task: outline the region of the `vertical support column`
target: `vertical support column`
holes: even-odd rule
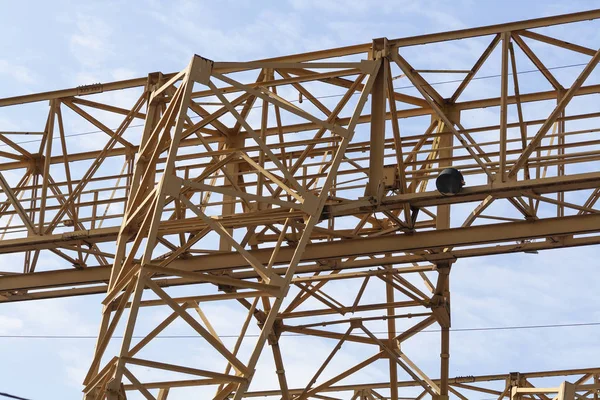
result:
[[[439,145],[438,154],[439,160],[438,165],[440,169],[452,166],[453,147],[454,137],[450,127],[444,125],[444,129],[439,132]],[[438,229],[446,229],[450,227],[450,204],[437,206],[436,227]],[[460,113],[450,108],[445,110],[445,113],[453,124],[460,123]],[[437,119],[432,116],[432,123]]]
[[[398,341],[395,339],[396,335],[396,325],[394,316],[395,314],[395,308],[391,307],[387,309],[387,316],[391,317],[387,319],[388,334],[388,346],[395,352],[398,347]],[[390,400],[398,400],[398,382],[397,367],[398,365],[396,359],[390,356],[389,359],[390,385]],[[394,288],[391,284],[393,281],[393,275],[391,271],[387,275],[388,282],[386,282],[386,301],[389,305],[395,303],[394,296]],[[386,269],[391,270],[390,265]]]
[[[557,122],[558,126],[557,132],[558,136],[557,140],[558,146],[558,157],[557,176],[564,176],[565,172],[565,165],[564,158],[562,157],[565,153],[565,126],[566,124],[564,118],[566,115],[565,110],[563,110],[559,117],[560,118]],[[557,204],[557,217],[564,217],[564,206],[560,204]],[[564,192],[557,192],[557,201],[562,203],[564,200]],[[564,94],[564,90],[559,90],[557,97],[557,105],[562,98]]]
[[[441,340],[441,372],[440,395],[440,399],[448,399],[449,389],[448,378],[449,380],[449,359],[450,355],[449,332],[449,327],[442,327]]]
[[[236,198],[232,196],[223,195],[222,216],[234,215],[236,206],[235,202]],[[243,148],[244,144],[244,138],[236,133],[226,139],[226,144],[227,148]],[[238,179],[239,172],[240,170],[239,163],[229,163],[224,166],[228,174],[234,181]],[[224,251],[231,251],[232,247],[230,242],[221,235],[219,245],[219,250]],[[233,228],[226,228],[227,232],[233,237]],[[223,177],[225,185],[229,184],[227,178]]]
[[[154,90],[158,88],[158,81],[149,80],[147,117],[142,140],[143,145],[136,163],[132,183],[132,191],[127,203],[117,243],[117,248],[109,285],[109,292],[103,303],[103,320],[93,361],[85,381],[85,399],[122,400],[126,398],[122,381],[125,375],[131,380],[130,373],[126,367],[141,300],[146,285],[152,283],[148,279],[148,272],[144,269],[150,263],[153,251],[157,241],[159,224],[167,196],[173,196],[178,189],[178,181],[175,172],[175,162],[196,76],[203,73],[208,76],[209,72],[198,71],[198,57],[194,57],[183,75],[183,79],[176,95],[172,99],[163,116],[159,118],[164,105],[152,97]],[[98,374],[98,369],[110,340],[125,309],[128,303],[129,312],[120,348],[116,356]],[[158,156],[168,146],[167,154],[162,177],[156,184],[156,167]],[[141,252],[141,262],[135,261],[134,257]],[[127,243],[132,236],[136,237],[128,248]],[[163,131],[156,131],[160,127]]]
[[[153,98],[154,91],[158,89],[162,82],[162,74],[158,73],[152,73],[148,75],[148,80],[146,88],[147,103],[146,117],[140,143],[140,149],[145,148],[150,140],[157,140],[151,136],[161,116],[163,105]],[[141,197],[138,193],[144,189],[140,187],[142,176],[147,166],[148,160],[139,156],[138,158],[133,160],[133,167],[130,168],[132,172],[131,183],[128,194],[128,199],[125,206],[125,221],[128,215],[132,213],[136,208],[135,199]],[[122,263],[125,257],[127,243],[129,236],[124,232],[122,227],[117,242],[114,263],[111,273],[111,278],[109,281],[109,290],[113,287],[121,270]],[[147,194],[151,188],[147,187],[143,194]],[[154,184],[154,176],[150,181]]]
[[[157,400],[167,400],[168,395],[169,393],[169,389],[167,388],[163,389],[160,389],[159,394],[158,392]]]
[[[447,262],[445,263],[439,263],[436,265],[439,274],[434,296],[432,300],[432,311],[441,327],[440,365],[440,392],[437,399],[442,400],[447,400],[449,397],[449,369],[450,347],[450,329],[451,321],[450,317],[449,278],[451,264]]]
[[[437,264],[437,269],[439,274],[434,298],[435,297],[437,304],[436,310],[433,310],[437,318],[441,328],[440,381],[440,390],[439,399],[442,400],[448,399],[449,393],[450,322],[450,302],[449,283],[450,263],[446,262]],[[440,133],[439,148],[439,168],[444,168],[453,165],[451,160],[453,153],[453,134],[449,127],[445,126]],[[446,205],[441,205],[437,207],[436,221],[436,229],[446,229],[450,228],[450,204]],[[446,110],[446,114],[452,123],[456,124],[460,122],[460,114],[453,110]]]
[[[574,400],[575,398],[575,385],[572,383],[564,381],[561,385],[560,385],[557,397],[557,400]]]
[[[500,138],[499,161],[499,173],[500,180],[504,182],[506,179],[507,144],[507,116],[508,112],[507,107],[508,85],[508,64],[509,54],[510,32],[501,33],[502,41],[501,72],[501,88],[500,111]]]
[[[518,388],[522,386],[524,382],[524,381],[518,372],[511,372],[509,375],[509,382],[508,382],[510,394],[510,399],[513,400],[517,400],[521,398],[521,394],[517,393]]]
[[[122,380],[125,368],[125,362],[123,358],[129,351],[136,322],[139,309],[139,304],[142,298],[145,285],[145,281],[141,271],[136,283],[131,303],[130,312],[126,324],[125,330],[121,344],[118,358],[115,363],[115,371],[112,378],[107,385],[106,390],[107,400],[121,400],[123,392],[122,387]]]
[[[153,91],[159,87],[162,74],[158,73],[152,73],[148,75],[148,80],[146,86],[146,102],[147,106],[145,123],[140,144],[140,149],[146,144],[160,117],[161,110],[156,101],[151,103]],[[115,310],[111,304],[105,304],[102,308],[102,317],[99,331],[94,353],[96,358],[100,354],[104,353],[106,346],[103,342],[105,337],[108,333],[109,327]],[[140,165],[144,160],[136,160],[131,154],[131,161],[127,172],[132,174],[128,176],[129,188],[127,194],[128,200],[126,206],[126,210],[131,208],[131,204],[134,197],[133,195],[137,193],[139,184],[143,170]],[[114,265],[111,271],[111,278],[109,282],[109,287],[114,286],[125,256],[127,239],[123,232],[120,232]],[[86,384],[100,371],[100,359],[94,361],[83,383]],[[99,388],[96,388],[84,398],[96,399]],[[137,164],[137,169],[132,167]]]
[[[54,132],[56,109],[58,104],[58,100],[50,100],[50,109],[48,119],[47,128],[45,133],[44,150],[43,157],[44,163],[43,163],[41,200],[40,202],[39,219],[38,232],[40,235],[44,233],[44,229],[46,209],[48,194],[49,177],[52,153],[52,147]],[[34,264],[33,264],[28,272],[33,272]],[[40,153],[42,152],[42,148],[40,148]]]
[[[279,339],[281,335],[281,328],[282,324],[280,319],[275,321],[271,335],[269,335],[268,342],[272,349],[276,372],[281,391],[281,400],[290,400],[290,396],[283,361],[279,344]]]
[[[175,175],[174,169],[175,161],[183,127],[183,122],[188,109],[194,82],[193,76],[196,58],[194,58],[188,67],[186,76],[181,83],[182,96],[177,108],[172,134],[162,177],[156,185],[156,195],[153,201],[153,205],[149,207],[147,217],[149,221],[149,227],[146,237],[146,242],[142,252],[141,263],[136,279],[128,317],[118,357],[115,363],[115,371],[112,379],[107,386],[107,400],[120,400],[123,392],[121,381],[125,372],[125,358],[130,350],[132,338],[137,320],[139,306],[146,284],[146,273],[143,267],[150,263],[153,249],[157,241],[157,232],[167,194],[170,189],[167,184]],[[130,251],[134,254],[137,249],[134,245]],[[160,146],[162,141],[156,140],[156,145]],[[117,259],[115,259],[115,268],[117,265]],[[123,226],[127,225],[124,220]]]
[[[155,90],[159,89],[164,79],[163,75],[159,72],[148,74],[148,81],[146,86],[147,96],[147,106],[145,122],[140,143],[140,149],[144,148],[151,138],[152,133],[156,127],[156,125],[160,119],[162,112],[163,104],[152,97]],[[131,177],[130,194],[136,194],[140,182],[141,176],[144,171],[142,167],[147,166],[147,161],[144,159],[135,160],[134,156],[131,168],[130,169],[133,175]],[[128,201],[127,208],[128,210],[131,206],[132,201]],[[133,200],[133,195],[128,198]]]
[[[379,189],[383,181],[384,153],[385,148],[386,98],[386,93],[387,77],[389,73],[389,63],[383,63],[375,79],[371,92],[371,110],[370,143],[369,178],[365,191],[365,195],[379,199],[380,194]],[[373,40],[372,59],[381,59],[388,56],[389,50],[387,38],[379,38]]]

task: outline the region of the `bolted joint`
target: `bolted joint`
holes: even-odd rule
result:
[[[118,381],[114,379],[113,379],[107,384],[106,389],[107,399],[113,400],[120,400],[125,398],[122,393],[122,384]]]
[[[446,301],[442,299],[440,303],[431,307],[433,315],[436,319],[442,328],[448,328],[451,326],[451,322],[450,309],[449,305]]]
[[[373,39],[371,53],[371,59],[375,60],[389,56],[390,52],[390,48],[389,43],[387,38],[384,37],[380,38]]]
[[[237,288],[233,286],[229,285],[222,284],[218,284],[217,287],[218,290],[223,292],[226,293],[233,293],[237,292]]]
[[[95,83],[85,85],[81,85],[77,87],[77,95],[85,95],[101,93],[103,92],[103,84],[99,82]]]
[[[212,73],[213,67],[214,62],[212,60],[202,57],[198,55],[194,55],[190,65],[189,76],[192,80],[204,85],[208,85]]]
[[[439,273],[448,275],[450,272],[451,266],[451,262],[447,261],[440,261],[435,264],[436,270]]]
[[[324,207],[323,207],[320,215],[319,216],[319,222],[321,222],[330,218],[331,216],[331,209],[330,205],[324,205]]]
[[[519,372],[510,372],[509,374],[509,378],[510,386],[519,386],[521,382],[521,377]]]
[[[278,297],[282,297],[283,298],[287,297],[288,294],[290,289],[290,285],[286,285],[282,283],[278,283],[281,282],[285,281],[284,280],[282,277],[280,280],[274,281],[272,278],[270,282],[273,284],[279,285],[281,286],[280,293]],[[279,275],[276,275],[276,277],[279,277]]]
[[[265,312],[261,310],[257,309],[255,309],[254,312],[254,317],[259,321],[258,325],[262,328],[262,327],[267,316]]]
[[[443,112],[448,118],[451,122],[455,124],[460,123],[460,116],[461,111],[460,110],[456,105],[457,104],[449,103],[445,103],[441,108]],[[444,130],[445,134],[452,135],[452,132],[446,129]]]
[[[278,337],[274,334],[269,334],[267,337],[268,344],[271,346],[275,346],[278,345]]]
[[[253,370],[247,370],[245,374],[244,375],[245,380],[246,378],[246,382],[251,382],[253,378],[254,374],[255,376],[256,369],[251,369]]]
[[[368,196],[361,197],[360,196],[358,200],[363,201],[367,201],[371,204],[368,206],[361,206],[360,209],[362,211],[374,211],[375,207],[379,205],[379,199],[375,196],[368,195]]]
[[[148,91],[153,91],[157,89],[158,89],[164,78],[163,74],[160,72],[153,72],[148,74],[146,89]]]
[[[442,294],[436,294],[431,297],[431,298],[429,302],[429,306],[430,306],[432,310],[436,308],[441,308],[449,310],[450,308],[450,303],[448,297]]]
[[[135,161],[136,155],[137,154],[134,148],[129,148],[125,150],[125,157],[127,162],[130,162]]]
[[[363,325],[361,320],[357,318],[354,318],[350,320],[350,326],[353,328],[361,328]]]
[[[179,197],[183,183],[183,179],[176,176],[172,176],[168,177],[163,176],[163,192],[174,198],[179,198]]]
[[[40,153],[35,153],[37,154],[32,154],[32,158],[29,161],[30,167],[34,172],[38,174],[42,174],[44,170],[44,167],[45,159],[44,155]]]
[[[470,383],[475,382],[475,377],[472,375],[468,375],[466,376],[459,376],[454,379],[455,382],[458,383]]]
[[[272,332],[275,336],[278,339],[283,331],[284,325],[282,320],[280,319],[276,319],[273,324],[272,331]]]

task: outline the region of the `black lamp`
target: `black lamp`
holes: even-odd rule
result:
[[[456,194],[460,192],[465,183],[462,175],[460,171],[455,168],[445,168],[440,174],[436,180],[436,186],[438,191],[443,194]]]

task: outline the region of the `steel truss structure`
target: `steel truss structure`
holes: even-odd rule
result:
[[[183,71],[173,74],[153,73],[144,78],[0,99],[1,111],[44,121],[37,130],[0,132],[0,186],[3,192],[0,254],[22,262],[22,268],[0,272],[0,303],[104,293],[102,319],[93,359],[84,382],[84,399],[166,399],[189,387],[199,387],[204,398],[235,399],[269,396],[286,399],[363,399],[404,398],[406,389],[420,389],[412,398],[511,398],[515,399],[598,398],[600,368],[450,378],[450,276],[453,263],[462,258],[599,244],[600,152],[597,100],[600,89],[595,73],[600,51],[556,38],[551,31],[600,18],[598,10],[506,24],[390,40],[383,38],[365,44],[249,62],[217,62],[195,55]],[[291,334],[329,339],[331,352],[315,355],[309,379],[296,389],[285,372],[284,336]],[[203,340],[203,356],[190,365],[155,343],[159,335],[178,323]],[[440,364],[433,372],[413,362],[414,338],[428,327],[438,327],[440,348],[427,349]],[[441,195],[433,184],[440,171],[450,166],[460,169],[468,184],[458,195]],[[238,329],[234,343],[224,343],[207,309],[218,303],[231,310],[229,332]],[[250,388],[258,372],[259,358],[273,357],[272,391]],[[371,355],[341,371],[332,371],[337,356],[358,349]],[[454,60],[434,55],[446,46],[453,52],[465,47],[474,60],[460,69]],[[376,366],[390,373],[382,384],[355,380],[357,373]],[[557,73],[542,60],[548,54],[582,62]],[[534,388],[535,378],[564,376],[561,387]],[[490,65],[500,74],[481,87],[482,74]],[[434,81],[459,76],[453,88]],[[523,75],[520,66],[534,65],[535,75]],[[39,139],[25,144],[17,139],[26,133]],[[78,135],[91,129],[99,131],[90,140]]]

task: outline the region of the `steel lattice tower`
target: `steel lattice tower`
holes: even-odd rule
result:
[[[537,32],[538,28],[560,26],[570,29],[600,17],[600,9],[512,23],[391,40],[382,37],[365,44],[249,62],[218,62],[196,55],[179,73],[151,73],[147,77],[3,99],[0,106],[16,110],[35,104],[44,111],[39,130],[39,148],[31,149],[14,141],[14,132],[0,132],[0,140],[8,146],[0,154],[0,186],[3,193],[0,253],[22,257],[23,270],[0,273],[0,303],[104,293],[102,320],[91,366],[83,384],[85,400],[139,398],[165,400],[182,388],[198,386],[206,398],[239,400],[250,396],[290,399],[399,399],[408,388],[421,388],[419,398],[533,398],[598,399],[600,368],[450,378],[451,266],[462,258],[600,244],[599,110],[582,109],[579,101],[597,101],[600,87],[594,74],[600,51]],[[328,339],[332,351],[317,356],[302,387],[289,386],[280,336],[290,333]],[[205,359],[185,366],[155,339],[174,323],[184,324],[206,347]],[[439,347],[429,351],[440,362],[438,371],[424,371],[411,358],[411,339],[430,326],[439,328]],[[207,304],[223,304],[238,310],[229,317],[238,334],[233,344],[223,342],[204,309]],[[457,70],[452,60],[434,57],[438,46],[463,46],[470,41],[483,45],[471,64]],[[559,80],[538,55],[545,52],[564,52],[583,64]],[[435,179],[449,166],[460,170],[468,184],[458,194],[446,195],[435,189]],[[249,390],[260,357],[272,357],[276,369],[271,390]],[[371,356],[341,371],[328,372],[331,360],[354,346],[371,350]],[[73,151],[77,122],[85,122],[106,135],[89,149]],[[501,71],[494,84],[498,97],[476,87],[479,72],[491,62]],[[389,378],[383,382],[353,382],[354,374],[372,365],[387,369]],[[519,66],[526,62],[536,66],[541,90],[530,90],[530,81],[519,75]],[[433,81],[448,75],[461,77],[451,92],[441,92]],[[564,376],[560,388],[535,388],[535,378]],[[47,268],[39,261],[46,256],[61,260],[60,267]],[[431,54],[426,70],[415,63],[419,52]],[[113,101],[118,96],[137,99],[126,107]],[[157,323],[148,317],[160,309],[168,316]],[[13,185],[4,177],[8,172],[21,178]],[[487,108],[489,118],[469,118]],[[501,381],[502,391],[485,386]],[[147,369],[163,377],[150,380]]]

